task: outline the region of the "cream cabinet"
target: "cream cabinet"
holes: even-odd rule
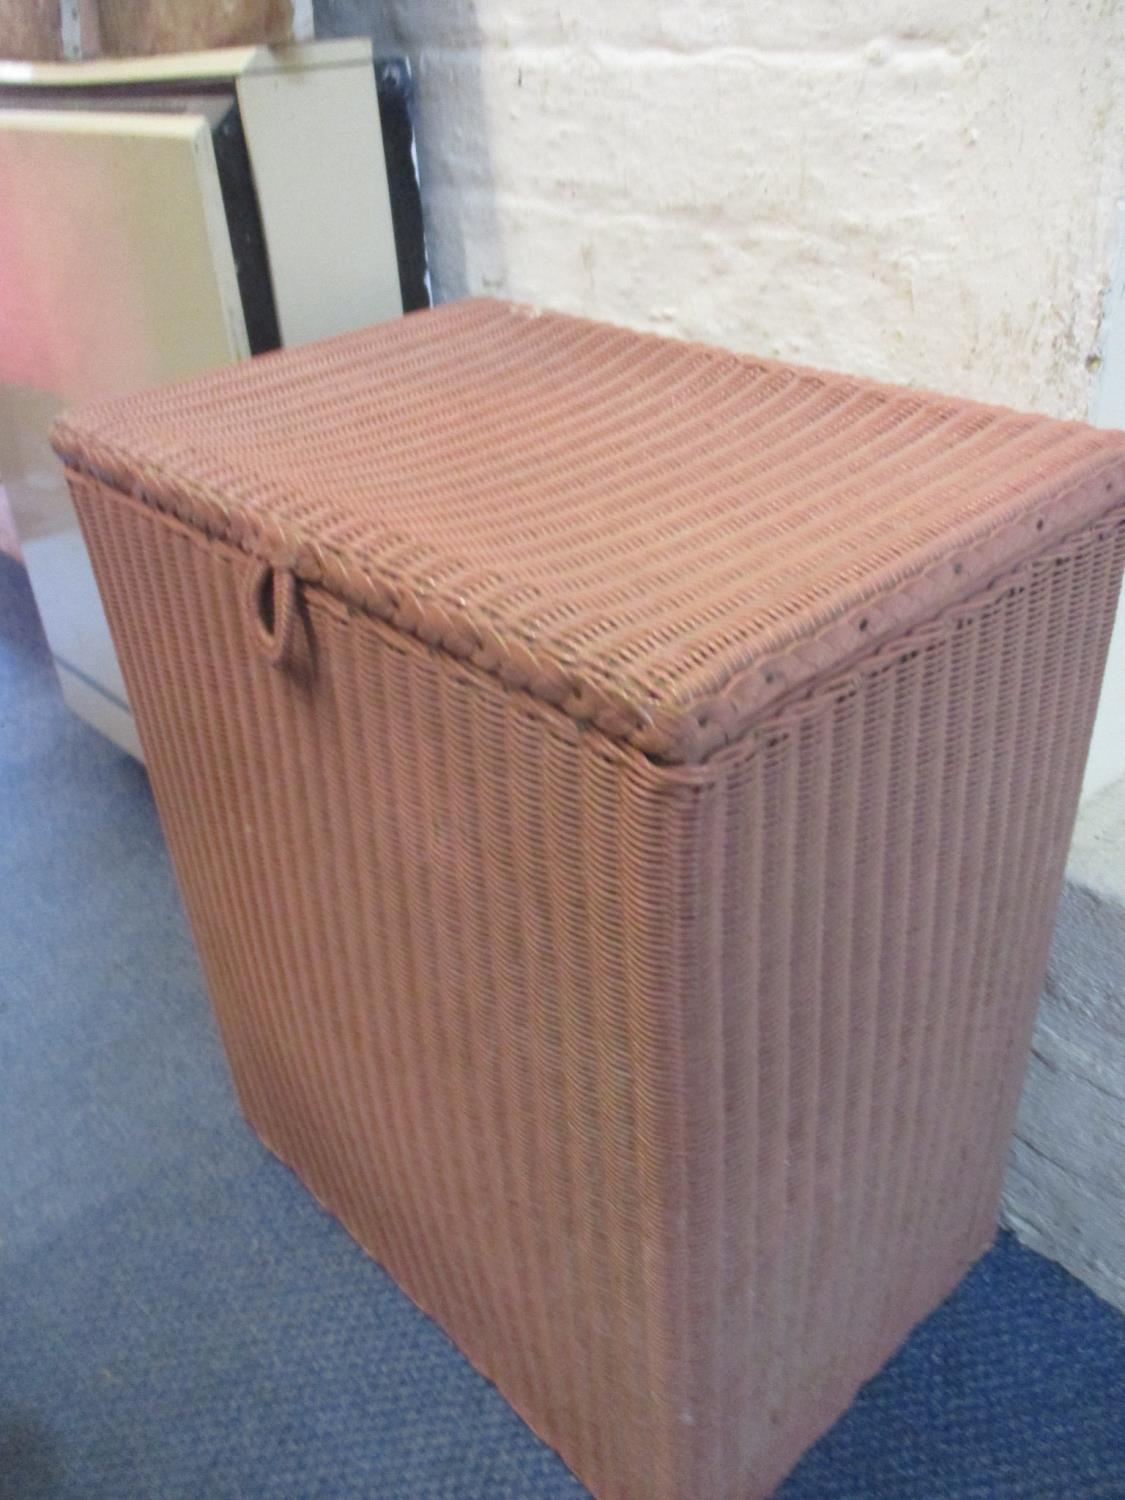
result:
[[[370,43],[358,40],[71,65],[0,63],[0,470],[64,696],[70,707],[131,753],[141,753],[135,726],[77,522],[46,433],[63,406],[108,396],[401,314],[402,301]]]

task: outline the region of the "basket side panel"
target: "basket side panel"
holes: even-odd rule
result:
[[[688,1493],[692,1458],[683,1440],[689,1341],[700,1343],[698,1311],[687,1304],[692,1138],[705,1133],[694,1112],[709,1108],[713,1052],[691,1022],[705,948],[721,937],[698,924],[696,785],[674,782],[638,755],[474,669],[308,589],[294,661],[278,672],[255,650],[246,607],[248,559],[88,479],[73,480],[78,504],[139,721],[153,785],[243,1109],[268,1144],[601,1496],[645,1495],[664,1500]]]
[[[147,761],[244,1110],[261,1135],[604,1500],[748,1500],[767,1492],[988,1243],[1125,549],[1125,522],[1091,529],[798,701],[703,767],[664,768],[472,668],[307,589],[292,665],[275,671],[254,648],[245,606],[247,559],[85,478],[74,489],[140,725]]]
[[[787,708],[724,764],[715,842],[723,848],[722,1035],[724,1228],[698,1275],[724,1286],[725,1366],[705,1405],[726,1408],[719,1432],[723,1495],[744,1495],[776,1481],[993,1240],[1004,1165],[1044,970],[1125,553],[1125,520],[1118,518],[1084,532]]]

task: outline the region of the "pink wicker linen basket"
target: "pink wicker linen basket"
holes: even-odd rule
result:
[[[468,301],[73,414],[55,429],[140,726],[146,759],[243,1109],[253,1127],[603,1500],[746,1500],[765,1495],[989,1243],[1125,551],[1125,436],[730,354],[504,304]]]

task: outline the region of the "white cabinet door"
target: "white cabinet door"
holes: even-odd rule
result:
[[[202,115],[31,109],[0,112],[0,474],[7,489],[29,574],[66,698],[73,708],[133,754],[140,752],[113,648],[61,470],[46,438],[51,420],[62,407],[184,376],[248,355],[247,338],[208,122]]]

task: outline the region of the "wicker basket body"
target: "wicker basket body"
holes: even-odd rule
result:
[[[397,517],[395,566],[348,569],[347,539],[320,549],[313,511],[299,536],[262,474],[258,529],[221,502],[230,462],[202,456],[192,397],[168,394],[157,415],[119,407],[58,433],[139,723],[157,799],[243,1109],[260,1134],[603,1500],[746,1500],[766,1494],[989,1243],[1125,550],[1123,449],[1098,438],[1044,493],[954,538],[846,599],[837,581],[814,633],[793,627],[816,603],[811,583],[772,638],[701,687],[656,641],[636,674],[619,671],[608,638],[637,640],[646,600],[606,592],[582,637],[565,588],[536,600],[539,634],[449,585]],[[268,363],[329,404],[340,397],[328,376],[288,355]],[[710,617],[682,622],[675,641],[731,638],[720,587]],[[556,542],[544,509],[541,543],[584,567],[579,525]],[[496,532],[496,572],[510,585],[516,552]],[[659,588],[648,580],[654,638],[660,635]],[[396,461],[371,431],[371,465]],[[623,479],[613,506],[633,503]]]

